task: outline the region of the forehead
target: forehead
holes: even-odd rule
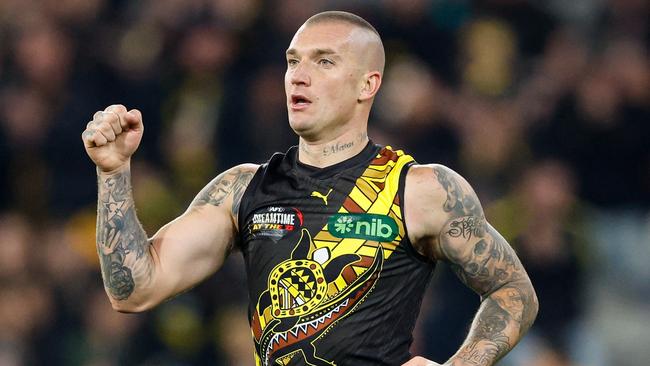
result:
[[[304,25],[296,32],[289,46],[289,50],[294,50],[298,52],[307,52],[311,49],[323,49],[325,48],[334,50],[338,52],[344,52],[350,49],[350,44],[353,39],[354,28],[350,25],[340,22],[323,22],[315,24]]]

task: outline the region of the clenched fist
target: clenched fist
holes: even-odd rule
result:
[[[92,121],[89,122],[82,134],[82,138],[87,153],[100,170],[104,172],[109,172],[117,170],[124,166],[129,162],[131,155],[135,152],[139,145],[143,134],[144,128],[140,111],[133,109],[129,111],[122,105],[111,105],[103,111],[99,111],[94,114]]]

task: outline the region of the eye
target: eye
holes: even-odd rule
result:
[[[318,64],[322,66],[326,66],[326,67],[334,65],[334,64],[331,60],[327,59],[319,59],[318,62]]]
[[[296,59],[288,59],[287,62],[288,66],[294,66],[298,64],[298,60]]]

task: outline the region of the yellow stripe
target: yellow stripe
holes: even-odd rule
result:
[[[368,169],[363,173],[362,177],[366,179],[380,179],[383,181],[386,175],[383,171],[379,171]]]
[[[366,256],[370,257],[374,257],[377,250],[377,248],[375,247],[368,246],[364,245],[356,251],[357,254]]]
[[[346,288],[348,284],[347,284],[342,276],[340,276],[334,281],[334,285],[336,285],[338,292],[339,292]]]
[[[394,204],[392,208],[392,211],[399,220],[400,221],[402,221],[402,214],[401,209],[399,205]]]
[[[326,224],[326,227],[316,235],[315,239],[318,240],[329,241],[338,243],[340,240],[340,238],[335,237],[329,233],[328,229]]]
[[[366,241],[363,239],[350,238],[346,238],[341,240],[333,249],[331,249],[332,253],[332,257],[336,257],[344,254],[355,253]]]
[[[378,197],[367,212],[369,213],[382,214],[388,214],[390,207],[391,207],[398,190],[400,174],[404,166],[414,159],[408,156],[398,160],[396,164],[387,177],[385,188],[379,193]]]
[[[388,214],[398,190],[399,180],[401,171],[405,165],[414,160],[409,155],[399,159],[395,167],[387,177],[387,181],[384,189],[379,193],[377,198],[374,202],[370,202],[356,187],[352,189],[350,196],[354,201],[368,213],[379,214]],[[332,251],[332,257],[344,254],[357,252],[361,246],[366,242],[362,239],[344,238]],[[387,258],[392,254],[393,250],[385,250],[385,257]],[[374,257],[374,252],[369,256]]]
[[[364,267],[352,266],[357,276],[361,275],[361,274],[367,270],[368,269]]]
[[[391,252],[395,250],[399,243],[400,242],[393,242],[389,243],[384,243],[383,245],[385,252]],[[386,256],[390,256],[390,253],[387,253]]]
[[[377,193],[381,191],[381,189],[375,185],[364,179],[358,179],[356,183],[357,187],[359,187],[368,197],[372,198],[372,197],[377,195]]]
[[[349,196],[351,198],[365,211],[369,211],[368,210],[372,204],[372,202],[360,191],[358,187],[355,186],[352,190]],[[339,212],[341,212],[340,209]]]

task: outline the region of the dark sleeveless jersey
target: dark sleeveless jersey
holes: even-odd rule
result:
[[[413,328],[418,314],[423,294],[434,266],[414,250],[406,235],[402,207],[405,176],[414,159],[401,152],[369,143],[361,153],[343,162],[321,169],[304,165],[297,161],[297,148],[293,147],[285,154],[276,154],[256,172],[243,197],[239,213],[240,244],[246,265],[250,295],[249,318],[255,345],[256,365],[400,365],[408,360]]]

